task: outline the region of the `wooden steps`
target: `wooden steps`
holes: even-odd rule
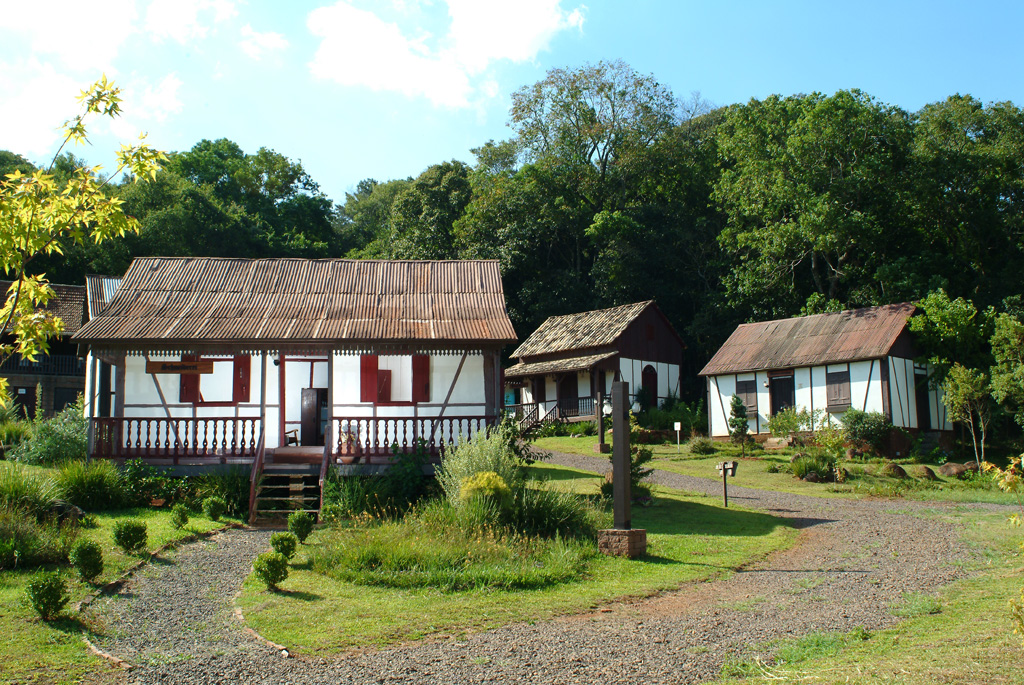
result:
[[[302,511],[318,516],[320,502],[319,465],[300,463],[273,463],[265,465],[254,507],[256,523],[269,519],[283,519],[293,512]]]

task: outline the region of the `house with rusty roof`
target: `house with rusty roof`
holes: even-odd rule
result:
[[[501,382],[500,349],[517,338],[507,314],[497,261],[415,261],[177,258],[136,258],[108,302],[73,338],[88,348],[87,397],[95,397],[101,361],[113,369],[112,403],[88,402],[93,458],[139,458],[168,465],[250,464],[255,473],[276,460],[327,466],[340,461],[387,462],[397,453],[421,445],[434,453],[494,423],[500,412]]]
[[[50,284],[54,293],[44,309],[49,314],[61,320],[65,327],[60,335],[50,340],[48,354],[39,354],[35,361],[26,360],[16,353],[0,364],[0,375],[8,380],[10,395],[15,405],[30,418],[34,418],[37,405],[42,407],[45,415],[49,416],[74,403],[84,390],[85,374],[85,362],[76,355],[75,345],[69,339],[83,325],[84,317],[85,287],[73,285]],[[12,281],[0,281],[0,288],[5,295],[12,285]],[[9,331],[5,333],[5,340],[13,339]]]
[[[680,373],[685,347],[683,341],[653,300],[593,311],[550,317],[511,354],[519,362],[505,370],[506,383],[519,385],[522,401],[511,406],[525,426],[553,419],[570,419],[595,416],[597,394],[607,396],[613,381],[629,382],[632,399],[640,398],[645,404],[656,406],[670,395],[678,397],[680,390]]]
[[[86,408],[90,409],[95,405],[98,416],[110,416],[113,399],[113,366],[103,361],[97,360],[96,366],[90,375],[88,391],[85,396]],[[117,291],[121,281],[119,277],[96,275],[86,275],[86,290],[85,313],[87,321],[97,317]],[[83,377],[86,365],[83,359]]]
[[[952,431],[940,390],[929,387],[927,365],[913,362],[916,355],[907,322],[917,309],[909,302],[794,318],[743,324],[737,328],[699,374],[706,379],[710,431],[713,437],[728,437],[731,396],[737,394],[746,406],[751,434],[768,436],[768,418],[789,407],[821,413],[825,418],[841,422],[843,414],[852,407],[863,411],[883,413],[896,427],[917,431]]]

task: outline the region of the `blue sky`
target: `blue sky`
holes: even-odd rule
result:
[[[548,69],[618,58],[655,77],[682,98],[695,91],[721,106],[767,95],[860,88],[882,101],[913,110],[957,92],[969,93],[986,102],[1010,100],[1024,106],[1024,40],[1024,2],[802,2],[615,0],[358,0],[289,2],[228,0],[53,0],[9,5],[0,14],[0,149],[11,149],[38,163],[47,160],[58,143],[57,126],[75,110],[74,95],[104,72],[125,89],[124,116],[114,124],[95,123],[91,147],[72,150],[91,163],[110,167],[116,146],[146,130],[153,145],[166,150],[185,150],[202,138],[230,137],[250,153],[266,146],[301,162],[327,195],[339,203],[361,178],[385,179],[414,176],[430,164],[450,159],[472,160],[470,148],[511,135],[506,125],[511,92],[542,78]]]

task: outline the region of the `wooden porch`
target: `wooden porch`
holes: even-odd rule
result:
[[[596,420],[598,408],[596,398],[592,396],[560,398],[556,401],[523,403],[504,406],[505,414],[514,417],[519,423],[522,430],[529,431],[545,423],[557,421],[574,422],[590,420]]]

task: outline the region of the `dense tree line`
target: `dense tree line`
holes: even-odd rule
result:
[[[230,140],[202,141],[188,151],[175,153],[153,182],[118,186],[127,211],[140,220],[140,233],[99,245],[68,245],[64,256],[38,265],[55,282],[80,282],[85,272],[122,273],[132,257],[145,255],[274,256],[437,259],[494,258],[501,261],[510,315],[523,338],[548,316],[654,298],[687,341],[694,394],[697,371],[738,322],[925,298],[941,290],[944,296],[1019,322],[1024,266],[1024,115],[1013,103],[983,104],[971,96],[955,95],[911,113],[856,90],[770,98],[716,109],[696,98],[683,102],[654,79],[615,62],[552,71],[541,81],[513,93],[508,141],[488,141],[474,150],[475,162],[441,161],[414,178],[362,182],[335,205],[297,162],[267,148],[248,154]],[[15,155],[0,152],[0,173],[32,166]],[[999,329],[1002,341],[1021,335],[1006,319]],[[1001,390],[1014,407],[1024,405],[1024,392]],[[981,346],[992,355],[987,336]]]

